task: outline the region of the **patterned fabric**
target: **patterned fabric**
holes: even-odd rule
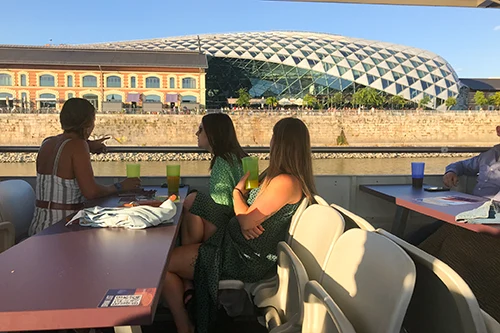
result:
[[[83,203],[85,199],[81,192],[76,179],[66,179],[56,176],[58,167],[59,157],[66,143],[72,139],[68,139],[62,143],[59,149],[54,162],[53,174],[41,174],[37,173],[36,186],[36,200],[65,204],[74,204]],[[31,236],[56,223],[74,212],[73,210],[58,210],[35,207],[34,216],[29,229],[29,235]]]
[[[226,221],[234,215],[233,206],[233,200],[232,193],[234,188],[243,175],[243,170],[241,162],[236,156],[232,156],[233,162],[232,164],[220,157],[216,157],[211,171],[209,183],[210,194],[198,192],[190,210],[191,213],[215,224],[215,221]]]
[[[196,263],[194,279],[197,301],[197,332],[203,333],[208,331],[216,316],[218,301],[218,284],[220,279],[237,279],[246,282],[256,282],[275,272],[277,256],[276,249],[278,242],[284,240],[292,217],[299,205],[300,201],[298,203],[284,206],[261,224],[265,231],[258,239],[247,240],[243,237],[238,220],[234,216],[228,220],[217,220],[212,222],[218,227],[216,233],[200,246]],[[247,202],[250,206],[254,201],[261,187],[250,191]]]
[[[477,196],[490,197],[496,195],[500,190],[500,145],[497,145],[489,150],[469,159],[452,163],[446,167],[446,172],[452,171],[459,176],[463,175],[472,176],[477,176],[477,183],[472,193]]]
[[[498,238],[486,234],[474,232],[445,222],[440,228],[423,242],[418,246],[423,250],[441,260],[447,264],[459,274],[469,286],[476,297],[481,308],[498,321],[500,321],[500,243]]]

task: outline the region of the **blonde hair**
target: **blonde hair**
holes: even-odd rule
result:
[[[281,174],[288,174],[297,178],[301,185],[302,191],[312,203],[313,197],[316,193],[316,189],[314,179],[312,167],[312,158],[309,132],[305,124],[300,120],[296,118],[284,118],[277,122],[274,127],[271,147],[270,152],[270,160],[269,167],[264,171],[265,175],[265,180],[264,187],[268,183],[275,177]]]

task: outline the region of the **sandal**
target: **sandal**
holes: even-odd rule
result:
[[[194,323],[196,322],[195,319],[196,308],[195,297],[195,293],[194,289],[189,289],[185,291],[183,296],[185,309],[186,309],[190,320]],[[186,299],[190,296],[192,296],[188,299]]]

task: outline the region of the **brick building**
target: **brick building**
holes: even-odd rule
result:
[[[115,110],[124,107],[140,107],[156,110],[174,105],[203,107],[205,103],[205,73],[208,66],[206,56],[197,52],[122,50],[88,49],[63,46],[59,47],[47,46],[43,47],[23,46],[0,46],[0,107],[16,107],[28,109],[53,108],[60,109],[66,100],[73,97],[87,98],[98,110]]]

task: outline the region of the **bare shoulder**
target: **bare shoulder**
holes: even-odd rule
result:
[[[296,189],[300,191],[301,189],[300,183],[298,179],[295,177],[291,175],[287,174],[280,174],[272,179],[269,184],[269,186],[275,186],[288,191],[292,191]]]
[[[87,153],[89,152],[89,148],[87,143],[85,140],[81,139],[71,139],[67,144],[67,145],[70,149],[72,151],[75,153],[81,153],[85,152]]]

